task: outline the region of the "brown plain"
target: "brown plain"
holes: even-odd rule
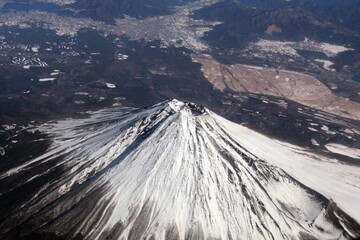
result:
[[[239,64],[231,65],[227,65],[221,64],[212,59],[206,58],[194,58],[193,60],[202,64],[202,70],[206,78],[213,84],[214,88],[223,91],[227,89],[237,92],[247,92],[275,96],[291,100],[307,106],[348,118],[360,120],[360,103],[354,102],[336,95],[323,83],[312,76],[296,72],[284,70],[280,70]]]

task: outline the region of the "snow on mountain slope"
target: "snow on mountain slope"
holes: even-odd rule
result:
[[[313,154],[295,146],[273,140],[227,120],[200,106],[190,103],[173,100],[141,110],[105,110],[93,113],[89,119],[68,120],[44,125],[39,128],[53,137],[53,143],[47,153],[1,175],[0,180],[22,175],[19,185],[28,184],[57,169],[61,169],[62,176],[50,178],[40,189],[24,202],[18,210],[11,213],[6,222],[0,222],[0,232],[10,237],[15,230],[24,236],[34,231],[50,232],[71,237],[80,233],[86,239],[350,239],[360,236],[359,220],[360,180],[359,168],[342,164]],[[15,189],[0,190],[0,196]],[[43,165],[50,163],[51,167],[41,171]]]

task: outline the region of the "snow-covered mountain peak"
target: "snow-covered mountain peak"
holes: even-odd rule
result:
[[[173,109],[176,112],[180,111],[182,107],[183,108],[185,104],[183,101],[176,100],[178,99],[174,99],[170,101],[168,101],[168,104],[172,110]]]
[[[25,198],[21,212],[14,213],[6,225],[7,229],[15,228],[52,231],[68,236],[82,235],[87,239],[191,239],[348,239],[360,237],[359,224],[343,212],[340,208],[360,219],[357,206],[360,196],[359,168],[339,164],[292,145],[276,141],[237,124],[233,123],[194,103],[172,100],[143,109],[126,110],[109,109],[93,113],[89,119],[68,120],[42,126],[39,130],[53,136],[53,143],[47,153],[7,172],[0,179],[22,175],[19,186],[39,181],[44,175],[46,179],[44,187],[38,189],[30,200]],[[47,174],[52,171],[58,173],[53,177]],[[24,216],[29,216],[29,220],[22,223]]]
[[[172,99],[174,100],[168,101],[168,106],[169,104],[170,108],[176,112],[180,112],[184,114],[188,114],[199,115],[206,113],[208,110],[202,106],[199,105],[191,102],[184,101],[180,101],[176,99]]]

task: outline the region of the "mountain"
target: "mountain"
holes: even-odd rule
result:
[[[296,3],[283,6],[273,9],[255,9],[247,6],[236,0],[226,0],[225,2],[221,2],[194,12],[193,17],[196,19],[203,19],[211,21],[221,21],[223,24],[218,25],[211,31],[206,34],[204,38],[210,45],[216,48],[239,48],[247,46],[249,41],[255,41],[261,38],[265,38],[286,41],[301,41],[307,38],[323,42],[331,42],[339,44],[350,43],[358,44],[359,40],[359,36],[354,32],[348,29],[330,22],[325,19],[319,14],[315,15],[307,8],[302,5]]]
[[[333,6],[350,5],[358,3],[358,0],[341,0],[343,1],[335,0],[236,0],[243,4],[247,6],[265,10],[268,10],[275,9],[289,5],[297,4],[300,2],[305,2],[305,1],[312,4],[320,4],[322,5]]]
[[[72,8],[79,10],[78,14],[75,16],[82,17],[87,17],[111,23],[113,22],[115,18],[124,18],[125,14],[137,18],[142,18],[154,16],[159,15],[164,15],[172,13],[171,7],[184,4],[187,2],[191,2],[193,0],[178,0],[174,1],[168,0],[130,0],[132,1],[124,0],[80,0],[66,6]]]
[[[360,236],[359,188],[358,167],[316,155],[304,149],[266,137],[242,126],[235,124],[196,104],[172,100],[143,109],[109,109],[91,113],[89,119],[71,119],[45,124],[33,130],[48,135],[42,141],[51,141],[48,152],[0,173],[0,208],[2,212],[0,223],[0,232],[2,239],[39,239],[48,237],[52,239],[249,239],[355,239]]]
[[[266,10],[274,9],[285,6],[289,4],[289,2],[285,0],[237,0],[242,4],[243,4],[247,6],[256,8]]]
[[[305,37],[320,41],[336,41],[337,39],[344,38],[344,36],[352,34],[350,32],[340,28],[314,16],[314,15],[302,8],[298,6],[294,7],[290,6],[288,6],[278,9],[269,11],[265,11],[257,16],[250,20],[249,19],[249,24],[262,30],[264,29],[266,30],[269,26],[274,25],[281,29],[277,34],[280,38],[290,40],[301,40]]]
[[[270,0],[266,1],[262,0],[232,0],[238,3],[249,8],[260,10],[274,10],[288,6],[300,7],[316,16],[317,17],[325,21],[328,21],[334,24],[345,27],[349,29],[354,30],[358,32],[360,31],[360,22],[359,18],[360,14],[360,2],[356,0],[346,0],[342,1],[334,0],[294,0],[290,1],[282,0]]]
[[[313,14],[318,17],[322,19],[347,28],[355,31],[360,32],[360,2],[356,1],[340,2],[342,3],[336,2],[306,1],[298,1],[296,4],[300,6]]]
[[[235,0],[229,0],[225,1],[221,1],[214,4],[210,6],[202,8],[194,12],[194,16],[199,19],[199,18],[204,19],[208,21],[219,21],[228,23],[233,22],[241,21],[248,18],[254,17],[255,15],[260,13],[260,10],[254,9],[256,8],[251,8],[242,4]]]

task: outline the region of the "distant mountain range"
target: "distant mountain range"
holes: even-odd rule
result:
[[[268,10],[274,9],[288,5],[292,5],[307,2],[305,3],[310,3],[322,5],[332,6],[336,6],[351,5],[359,3],[359,1],[357,0],[341,0],[343,1],[335,0],[237,0],[242,4],[251,7],[255,7],[259,9]]]
[[[273,10],[285,7],[290,7],[294,9],[300,7],[310,13],[324,21],[328,21],[335,24],[348,28],[355,31],[360,31],[360,2],[355,0],[338,1],[334,0],[327,1],[321,0],[297,0],[293,1],[279,0],[271,0],[267,1],[261,0],[256,0],[252,1],[248,0],[228,0],[215,5],[205,11],[213,10],[217,7],[223,6],[230,12],[224,12],[224,9],[217,12],[220,18],[225,18],[234,21],[246,18],[253,13],[268,10]],[[122,18],[127,15],[137,18],[143,18],[160,15],[170,14],[173,6],[185,4],[194,0],[151,0],[147,1],[143,0],[80,0],[65,6],[79,10],[77,17],[87,17],[111,23],[116,18]],[[208,12],[208,18],[213,18],[214,12]],[[229,9],[232,5],[236,8]],[[204,9],[201,13],[205,13]]]
[[[220,21],[224,23],[215,27],[214,30],[209,32],[205,38],[209,44],[215,47],[238,48],[244,46],[248,41],[260,38],[265,38],[296,41],[303,40],[305,37],[320,41],[341,43],[346,42],[355,44],[359,43],[359,34],[355,32],[358,22],[355,23],[349,20],[345,24],[340,24],[334,19],[340,19],[345,16],[346,8],[355,7],[350,13],[359,17],[355,12],[360,10],[359,4],[350,4],[346,6],[340,6],[308,2],[280,4],[285,6],[273,9],[265,9],[251,7],[247,6],[242,3],[247,1],[226,0],[204,8],[194,12],[193,17],[197,19],[203,19],[211,21]],[[325,9],[331,10],[334,14],[324,18],[321,6]],[[264,6],[260,4],[252,4],[258,6]],[[343,25],[349,25],[349,28]],[[312,8],[312,5],[317,7]],[[275,1],[280,3],[281,1]]]
[[[357,0],[346,0],[342,1],[336,0],[294,0],[290,1],[284,0],[270,0],[266,1],[262,0],[238,0],[238,2],[246,6],[253,7],[262,10],[272,10],[286,6],[299,6],[323,20],[331,22],[348,28],[360,32],[360,2]]]
[[[299,1],[298,5],[310,12],[316,16],[322,19],[358,32],[360,32],[360,1],[332,1],[327,2],[321,1]],[[341,2],[342,4],[338,3]]]
[[[272,33],[266,35],[274,35],[273,38],[279,38],[287,40],[297,40],[302,39],[306,36],[316,40],[343,42],[344,38],[351,39],[355,32],[360,33],[360,2],[354,0],[338,1],[332,0],[328,1],[320,0],[297,0],[293,1],[279,0],[271,0],[267,1],[261,0],[227,0],[204,8],[195,12],[194,18],[200,19],[221,21],[226,24],[217,27],[205,39],[212,45],[218,47],[229,47],[242,46],[247,40],[251,40],[260,37],[265,33]],[[177,0],[173,1],[169,0],[135,0],[131,1],[127,0],[79,0],[72,4],[66,5],[65,8],[72,8],[78,11],[75,17],[84,17],[107,22],[113,24],[116,18],[124,18],[126,15],[140,19],[154,16],[171,14],[174,6],[181,5],[194,1],[192,0]],[[359,42],[357,37],[349,42]],[[273,29],[267,30],[271,24]]]
[[[172,13],[171,7],[177,5],[181,5],[193,1],[191,0],[128,0],[80,0],[72,4],[65,6],[73,8],[80,10],[76,16],[81,17],[89,17],[98,20],[104,21],[110,23],[114,21],[114,18],[124,18],[124,15],[128,15],[137,18],[142,18],[149,17],[157,15],[164,15]]]

